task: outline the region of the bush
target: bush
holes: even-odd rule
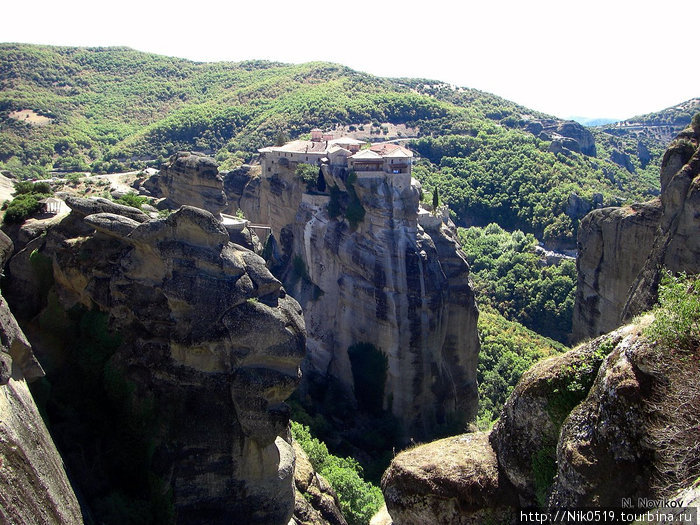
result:
[[[115,200],[117,203],[132,207],[139,209],[148,201],[148,197],[138,195],[134,192],[130,192]]]
[[[318,169],[308,164],[302,164],[299,164],[295,172],[296,176],[300,178],[306,185],[306,191],[309,192],[313,191],[316,187],[318,176]]]
[[[17,196],[14,200],[10,202],[5,213],[3,220],[5,224],[20,224],[28,218],[41,210],[42,206],[39,201],[51,195],[45,194],[24,193]]]
[[[655,312],[655,319],[645,332],[648,337],[668,347],[686,350],[695,350],[700,344],[700,277],[687,275],[683,272],[675,276],[670,272],[664,269],[659,288],[659,307]]]
[[[292,435],[307,455],[314,469],[326,479],[336,492],[341,510],[349,525],[367,525],[372,517],[379,509],[383,503],[383,497],[380,489],[362,479],[362,468],[353,458],[343,458],[329,454],[326,445],[311,435],[309,428],[292,420],[291,425]]]
[[[52,194],[53,192],[49,183],[47,182],[40,182],[34,183],[30,181],[23,181],[15,183],[15,188],[14,195],[16,196],[26,194]]]

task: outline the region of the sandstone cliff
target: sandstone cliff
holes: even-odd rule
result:
[[[226,195],[223,190],[223,181],[218,172],[218,166],[214,160],[200,153],[180,152],[170,158],[167,164],[156,174],[144,181],[143,186],[152,196],[165,199],[165,205],[170,208],[177,208],[184,204],[204,209],[217,216],[227,205]]]
[[[0,522],[19,525],[28,524],[79,524],[83,522],[81,511],[72,487],[68,480],[63,462],[49,434],[25,382],[45,375],[34,356],[30,344],[10,311],[4,298],[0,295]],[[12,251],[12,242],[0,231],[0,269]]]
[[[107,417],[121,423],[114,430],[121,438],[115,444],[97,428],[61,426],[56,430],[66,444],[68,458],[94,511],[128,514],[127,500],[146,505],[139,494],[124,496],[123,489],[108,496],[104,477],[96,477],[95,467],[118,469],[121,475],[139,476],[153,513],[172,512],[178,523],[288,523],[294,508],[294,455],[288,428],[288,409],[283,403],[299,382],[299,364],[305,353],[304,326],[300,308],[265,267],[264,261],[248,250],[229,242],[229,235],[219,221],[207,211],[185,205],[165,219],[151,220],[133,208],[128,210],[105,201],[68,198],[72,213],[14,257],[21,262],[31,253],[50,262],[50,290],[43,289],[40,281],[25,290],[43,294],[44,312],[34,319],[42,328],[36,332],[45,357],[57,374],[48,378],[67,395],[85,384],[92,384],[94,399],[109,405]],[[48,330],[58,333],[78,315],[80,332],[94,333],[105,315],[110,334],[97,331],[92,339],[106,343],[85,354],[86,341],[64,349]],[[96,448],[110,444],[113,456],[129,458],[133,465],[108,465],[109,458]],[[77,406],[96,419],[103,407]],[[76,378],[74,383],[65,385],[61,378]]]
[[[661,198],[645,203],[619,208],[607,208],[593,211],[581,221],[578,240],[579,256],[577,260],[578,280],[573,319],[572,339],[576,341],[599,335],[613,329],[633,316],[651,307],[655,301],[661,268],[665,267],[674,272],[684,271],[696,274],[700,269],[700,238],[697,234],[700,223],[700,151],[698,147],[700,136],[700,119],[694,119],[694,127],[686,130],[672,143],[664,156],[660,173],[661,185]]]
[[[647,314],[635,325],[628,325],[559,356],[539,362],[525,373],[507,402],[497,424],[490,434],[469,434],[416,447],[397,456],[381,481],[388,509],[396,525],[415,523],[480,523],[489,518],[500,523],[516,523],[507,517],[522,507],[620,507],[622,498],[675,498],[689,502],[698,497],[691,486],[700,473],[696,430],[699,423],[700,393],[697,386],[698,363],[691,351],[668,350],[642,334],[653,317]],[[473,444],[460,453],[460,442]]]
[[[324,166],[322,172],[331,194],[310,194],[291,166],[274,165],[274,171],[247,180],[238,172],[228,187],[237,191],[229,196],[255,223],[269,223],[281,250],[281,260],[287,261],[285,284],[302,305],[308,333],[309,355],[303,367],[307,381],[315,375],[337,379],[350,395],[363,387],[357,383],[348,349],[358,344],[370,345],[386,357],[387,369],[382,391],[373,403],[390,412],[403,423],[406,436],[431,436],[438,424],[462,424],[476,413],[476,363],[479,347],[476,325],[478,314],[470,285],[468,264],[458,246],[450,220],[419,210],[419,185],[404,174],[394,177],[387,173],[360,174],[353,181],[346,169]],[[363,218],[352,225],[342,215],[350,208],[361,206]],[[338,207],[329,217],[329,205]]]

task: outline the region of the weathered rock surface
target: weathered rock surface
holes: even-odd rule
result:
[[[592,156],[596,155],[595,141],[593,136],[588,129],[576,122],[572,121],[565,121],[557,125],[555,131],[560,135],[573,140],[577,143],[581,153],[585,155]]]
[[[537,475],[548,465],[554,465],[559,434],[562,423],[570,411],[585,398],[606,352],[619,342],[627,331],[621,330],[560,355],[539,362],[526,371],[505,404],[491,435],[492,444],[498,455],[499,463],[509,481],[515,486],[522,502],[526,506],[542,504],[546,496],[546,486]]]
[[[480,432],[452,437],[416,447],[398,454],[394,459],[382,478],[382,487],[388,511],[396,525],[425,523],[466,524],[495,523],[515,523],[515,509],[518,504],[517,497],[512,487],[500,472],[496,455],[490,444],[488,434]]]
[[[121,334],[123,342],[108,362],[125,373],[139,399],[152,400],[161,429],[154,445],[157,474],[168,483],[179,523],[288,523],[294,508],[294,454],[288,429],[288,408],[282,403],[300,381],[299,364],[305,353],[303,318],[298,303],[288,296],[257,255],[229,242],[228,232],[210,212],[186,205],[166,218],[142,222],[102,209],[89,199],[72,201],[73,213],[36,245],[31,245],[14,257],[23,260],[25,250],[34,250],[53,261],[54,290],[64,310],[79,305],[108,313],[111,329]]]
[[[697,380],[700,364],[689,357],[693,351],[674,351],[647,339],[642,333],[654,317],[650,314],[640,317],[637,325],[628,325],[559,356],[538,363],[525,373],[506,403],[492,434],[472,434],[467,448],[460,449],[460,436],[417,447],[397,455],[381,481],[389,512],[396,523],[488,523],[487,514],[519,507],[619,507],[623,498],[669,499],[697,501],[697,480],[700,473],[700,462],[697,457],[700,396]],[[508,523],[503,519],[492,522]]]
[[[616,164],[626,169],[628,172],[632,173],[636,172],[630,158],[627,154],[616,149],[611,152],[610,160]]]
[[[544,119],[537,121],[531,121],[526,125],[525,129],[542,140],[547,141],[552,141],[550,151],[557,153],[565,153],[571,151],[583,154],[589,156],[596,156],[596,151],[595,140],[590,131],[580,124],[574,121],[570,121],[550,120]]]
[[[634,327],[627,327],[626,332],[599,370],[594,384],[586,399],[569,414],[562,428],[557,447],[557,474],[548,503],[556,507],[619,506],[623,497],[637,498],[650,495],[649,481],[653,474],[653,450],[649,443],[650,413],[645,401],[653,379],[645,362],[651,349],[648,341],[640,338]]]
[[[217,216],[227,206],[227,200],[223,185],[223,179],[218,172],[218,165],[215,160],[200,153],[192,152],[180,152],[170,158],[169,162],[156,174],[144,181],[143,187],[155,197],[164,197],[168,206],[174,209],[182,205],[189,205],[204,209]]]
[[[326,480],[319,474],[315,472],[308,458],[295,440],[293,444],[296,459],[294,475],[295,483],[295,503],[294,516],[288,525],[348,525],[340,510],[337,496]]]
[[[662,191],[659,199],[622,208],[595,210],[583,219],[579,228],[578,280],[573,319],[572,339],[576,341],[604,333],[651,307],[655,303],[661,268],[665,267],[674,272],[684,271],[696,274],[700,269],[700,238],[697,234],[700,224],[700,154],[698,150],[700,131],[688,129],[681,134],[664,155],[660,174]]]
[[[71,525],[83,523],[82,514],[73,490],[68,480],[62,460],[42,420],[24,379],[20,375],[0,387],[0,522],[10,524],[40,524]]]
[[[648,253],[653,245],[662,211],[661,201],[654,200],[646,203],[617,208],[606,208],[595,210],[583,218],[579,227],[578,241],[579,251],[577,261],[578,279],[573,317],[572,340],[577,341],[604,334],[620,325],[620,319],[630,288],[644,264],[643,254]]]
[[[263,174],[262,180],[252,179],[251,186],[237,182],[238,194],[231,197],[255,223],[270,223],[282,253],[306,274],[300,278],[296,271],[287,274],[286,286],[302,305],[307,328],[309,353],[303,371],[337,379],[351,395],[355,387],[348,348],[358,343],[371,343],[387,357],[388,367],[383,399],[376,402],[402,421],[407,436],[429,436],[438,424],[467,421],[476,414],[476,363],[479,347],[476,325],[478,314],[469,280],[469,267],[455,240],[449,221],[424,213],[422,227],[418,219],[418,183],[411,184],[408,176],[394,177],[383,173],[358,176],[353,189],[366,214],[354,231],[343,218],[329,218],[327,210],[328,196],[305,194],[305,186],[291,169],[275,166],[275,173]],[[347,173],[324,168],[324,178],[344,193]]]
[[[28,341],[8,307],[4,299],[0,295],[0,522],[11,524],[79,524],[83,522],[79,505],[67,477],[62,460],[45,426],[27,386],[26,380],[43,376],[43,370],[35,358]],[[0,232],[0,269],[12,251],[12,244],[4,233]]]

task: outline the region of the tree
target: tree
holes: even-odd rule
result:
[[[440,200],[437,186],[433,188],[432,201],[432,206],[435,214],[436,213],[439,206],[439,202]]]

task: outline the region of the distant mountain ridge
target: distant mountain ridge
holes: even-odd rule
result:
[[[618,121],[618,119],[606,118],[593,118],[577,116],[572,116],[568,118],[587,127],[591,127],[600,126],[613,123]]]
[[[0,168],[23,178],[47,177],[49,170],[109,172],[160,165],[176,151],[201,151],[216,158],[223,170],[235,169],[245,162],[255,162],[258,148],[307,134],[315,127],[376,142],[393,139],[417,139],[422,157],[414,173],[429,189],[438,186],[442,200],[454,210],[458,224],[483,224],[495,221],[510,229],[519,228],[550,241],[573,247],[578,221],[590,208],[648,198],[658,192],[658,164],[667,144],[651,136],[639,140],[555,118],[485,92],[433,80],[375,77],[337,64],[318,62],[294,65],[263,61],[204,63],[140,52],[125,48],[87,48],[59,47],[0,43]]]
[[[687,126],[694,114],[700,111],[700,97],[696,97],[657,112],[636,116],[629,119],[601,126],[603,130],[608,133],[619,136],[630,136],[655,138],[669,143],[675,136]]]

